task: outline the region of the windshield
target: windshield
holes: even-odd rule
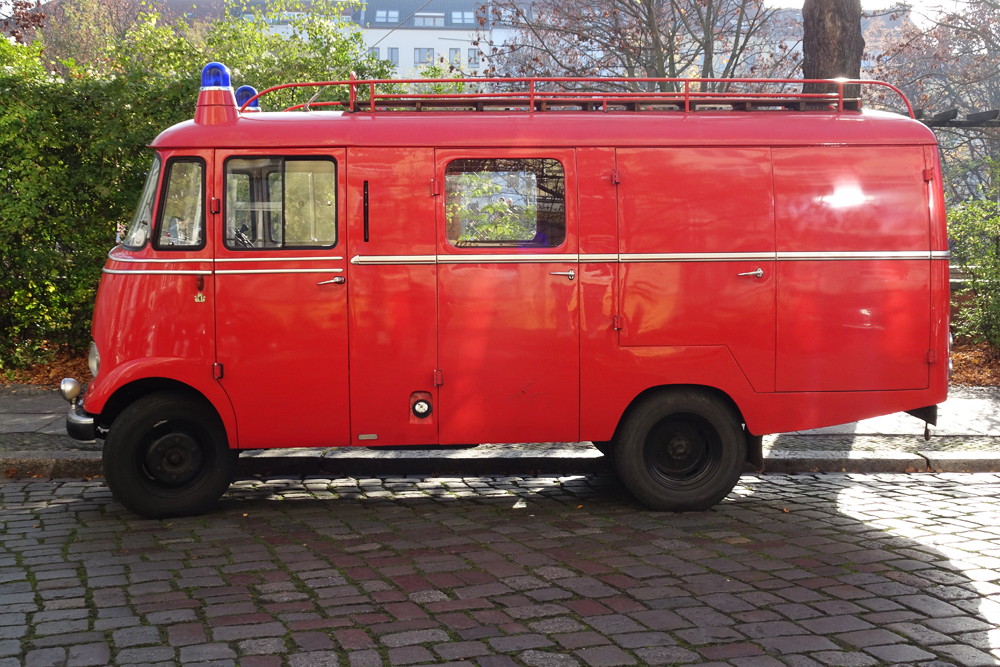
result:
[[[160,160],[157,155],[149,172],[136,212],[123,240],[123,246],[138,249],[144,246],[149,236],[154,204],[160,169]]]

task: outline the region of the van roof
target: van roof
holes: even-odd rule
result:
[[[288,112],[262,112],[243,115],[232,122],[200,126],[192,120],[172,126],[160,134],[150,146],[157,148],[270,148],[384,146],[439,147],[444,148],[630,146],[777,146],[936,145],[934,133],[920,122],[898,114],[873,110],[853,111],[761,111],[745,112],[724,110],[687,113],[671,111],[643,111],[628,113],[549,111],[541,113],[508,112],[404,111],[385,113],[330,111]]]

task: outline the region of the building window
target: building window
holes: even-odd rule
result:
[[[480,52],[478,48],[472,48],[468,50],[468,63],[470,67],[478,67],[479,65]]]
[[[398,10],[377,10],[375,20],[378,23],[390,22],[388,23],[398,23],[399,19],[399,14]]]
[[[399,49],[394,47],[388,47],[387,50],[387,60],[395,65],[399,65]]]
[[[414,48],[414,64],[417,65],[432,64],[434,60],[434,48]]]
[[[473,24],[476,22],[474,12],[460,12],[456,11],[452,13],[452,24]]]
[[[369,49],[369,54],[377,60],[380,56],[380,51],[379,47],[373,47]]]
[[[416,14],[414,18],[414,27],[444,27],[444,14]]]
[[[559,247],[566,239],[564,172],[560,161],[543,158],[519,159],[497,158],[493,159],[459,159],[448,164],[445,175],[446,237],[451,244],[458,247]]]
[[[458,48],[449,48],[449,62],[453,65],[457,66],[461,66],[461,50]]]

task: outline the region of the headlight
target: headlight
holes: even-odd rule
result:
[[[95,342],[94,344],[93,341],[89,351],[88,358],[89,368],[94,378],[98,375],[100,364],[100,358],[98,349]]]

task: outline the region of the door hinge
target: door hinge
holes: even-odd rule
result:
[[[620,184],[621,180],[620,176],[620,172],[616,169],[611,171],[611,180],[613,184]]]
[[[924,181],[933,181],[934,177],[934,168],[927,168],[923,170],[923,177]]]
[[[931,350],[927,352],[927,363],[937,363],[937,355],[935,350]]]
[[[210,211],[212,214],[216,214],[220,213],[221,209],[221,200],[214,197],[210,199]]]
[[[617,330],[621,330],[622,328],[622,322],[621,317],[617,316],[613,316],[613,329]]]
[[[224,375],[224,369],[223,364],[219,363],[215,363],[213,366],[213,377],[217,379],[222,379]]]
[[[443,385],[443,370],[433,370],[433,386],[439,386]]]
[[[441,194],[441,185],[439,180],[433,179],[431,182],[431,187],[432,195],[437,196]]]

